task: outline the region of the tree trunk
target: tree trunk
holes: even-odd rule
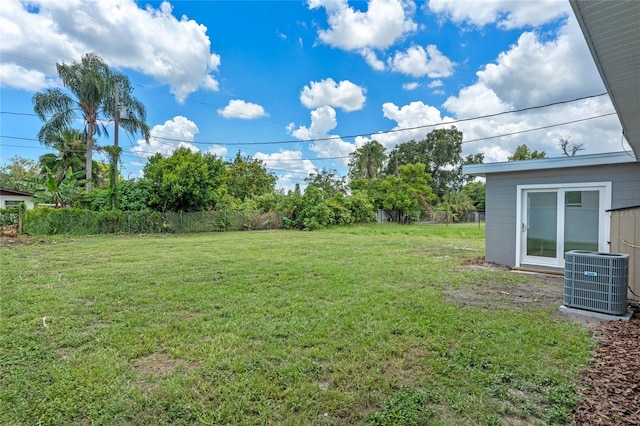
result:
[[[91,191],[92,187],[92,161],[93,139],[94,129],[95,123],[89,122],[87,131],[86,140],[86,173],[85,178],[88,180],[85,186],[87,194]]]

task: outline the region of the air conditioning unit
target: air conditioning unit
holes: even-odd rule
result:
[[[627,308],[627,294],[629,254],[603,253],[579,250],[573,250],[565,253],[565,269],[564,306],[615,315],[625,315]]]

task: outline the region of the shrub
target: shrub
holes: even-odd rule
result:
[[[0,226],[12,226],[17,227],[18,223],[19,213],[18,207],[9,207],[0,209]]]

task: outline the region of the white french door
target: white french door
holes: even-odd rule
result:
[[[608,252],[609,216],[606,211],[610,206],[610,183],[583,184],[548,186],[523,185],[518,187],[519,208],[517,218],[518,227],[517,238],[517,267],[520,263],[555,267],[564,267],[564,252],[571,250],[582,250]]]

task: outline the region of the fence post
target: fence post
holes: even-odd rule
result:
[[[23,220],[24,214],[26,211],[26,205],[24,202],[20,202],[18,206],[18,227],[17,232],[18,234],[22,234],[23,226]]]

